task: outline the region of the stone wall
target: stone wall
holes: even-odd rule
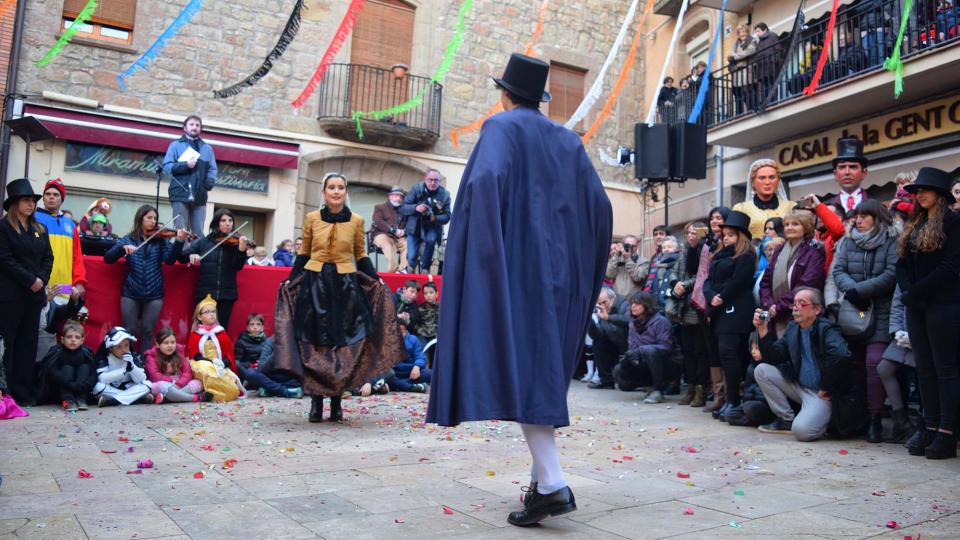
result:
[[[309,0],[300,32],[285,54],[257,85],[232,98],[214,99],[212,91],[236,82],[255,70],[277,39],[294,2],[270,0],[238,0],[231,2],[206,2],[198,15],[175,37],[145,71],[139,71],[126,80],[126,92],[120,93],[115,77],[135,60],[177,15],[187,1],[140,0],[132,47],[100,47],[81,40],[67,46],[53,63],[42,69],[33,65],[58,38],[62,0],[41,0],[28,3],[19,93],[36,94],[46,90],[132,108],[176,114],[198,113],[207,119],[322,136],[316,120],[317,94],[298,112],[289,103],[305,85],[347,7],[347,1]],[[476,0],[468,19],[468,34],[444,83],[442,136],[431,152],[462,157],[469,154],[477,134],[464,136],[459,149],[450,144],[450,129],[473,121],[499,99],[489,77],[500,73],[510,52],[521,50],[534,31],[540,0]],[[594,0],[575,2],[552,0],[537,48],[537,56],[589,69],[585,91],[590,86],[615,36],[629,3]],[[460,2],[425,0],[410,2],[417,6],[411,73],[429,77],[442,58],[444,48],[451,36]],[[600,164],[599,149],[614,152],[619,143],[632,143],[632,126],[642,114],[643,61],[639,61],[614,111],[588,149],[605,181],[629,181],[629,171]],[[619,73],[633,29],[627,43],[607,77],[609,90]],[[350,62],[349,39],[335,61]],[[605,94],[585,122],[587,126],[602,106]]]

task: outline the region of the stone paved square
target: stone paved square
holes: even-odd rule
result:
[[[508,526],[505,514],[519,507],[520,488],[528,481],[530,461],[518,426],[503,422],[473,423],[450,429],[424,424],[426,395],[398,394],[345,401],[346,424],[307,424],[308,400],[259,399],[223,404],[116,407],[69,413],[50,406],[30,409],[31,417],[0,422],[0,539],[25,538],[383,538],[744,538],[960,538],[960,460],[936,462],[910,457],[900,445],[872,445],[860,440],[828,440],[812,443],[719,423],[694,408],[677,406],[675,396],[662,405],[640,404],[641,393],[589,390],[576,381],[570,390],[572,425],[557,432],[567,478],[577,497],[579,511],[527,530]],[[153,468],[137,469],[138,460],[152,459]],[[93,474],[92,479],[77,476],[81,468]],[[886,528],[895,520],[903,529]]]

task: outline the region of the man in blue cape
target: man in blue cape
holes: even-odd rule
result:
[[[495,79],[505,111],[487,120],[461,179],[447,242],[434,379],[427,421],[450,427],[465,421],[502,420],[519,422],[533,458],[530,490],[524,499],[524,510],[510,513],[507,521],[518,526],[534,525],[544,518],[576,510],[575,500],[562,474],[553,429],[569,425],[566,392],[582,352],[588,321],[597,300],[606,267],[612,231],[612,208],[578,135],[548,119],[537,109],[551,97],[544,89],[550,67],[542,61],[519,54],[513,54],[501,79]]]

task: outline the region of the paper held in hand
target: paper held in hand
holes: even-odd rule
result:
[[[179,156],[178,161],[181,162],[186,162],[192,159],[200,159],[200,153],[191,147],[189,147]]]

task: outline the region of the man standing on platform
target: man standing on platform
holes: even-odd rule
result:
[[[388,273],[400,272],[406,274],[407,264],[407,242],[398,211],[404,199],[404,190],[399,186],[394,186],[388,194],[388,201],[375,206],[373,216],[373,242],[384,254],[388,262]],[[397,257],[399,251],[399,264]]]
[[[868,198],[866,191],[861,188],[861,184],[868,174],[867,169],[869,162],[863,153],[863,144],[857,138],[840,138],[837,143],[837,157],[832,160],[835,178],[840,188],[840,193],[835,197],[835,202],[839,202],[848,214],[865,199]]]
[[[168,193],[175,218],[174,227],[178,229],[186,229],[198,235],[203,235],[208,193],[214,187],[218,171],[216,161],[212,147],[201,139],[202,119],[195,115],[190,115],[183,122],[184,135],[169,144],[164,160],[163,168],[165,173],[171,177]]]
[[[544,89],[550,67],[545,62],[519,54],[512,54],[502,79],[495,79],[505,111],[487,120],[464,172],[448,237],[438,340],[427,421],[450,427],[465,421],[502,420],[519,422],[533,459],[530,490],[524,498],[524,509],[509,514],[508,523],[528,527],[548,517],[576,511],[575,499],[564,478],[554,437],[555,428],[569,425],[566,392],[582,353],[586,329],[602,284],[611,240],[613,208],[577,134],[549,120],[537,109],[551,97]]]
[[[443,228],[450,220],[450,193],[441,186],[442,176],[436,169],[429,169],[425,175],[424,182],[416,185],[406,195],[399,212],[406,217],[405,233],[407,240],[407,259],[411,272],[418,272],[418,259],[420,273],[431,273],[431,268],[434,250],[443,233]],[[419,257],[419,251],[422,244],[423,256]]]

